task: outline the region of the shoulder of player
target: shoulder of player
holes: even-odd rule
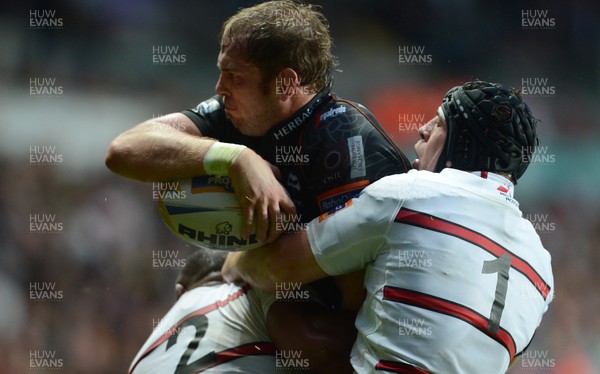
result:
[[[413,169],[406,173],[401,173],[385,176],[378,180],[368,185],[363,191],[363,193],[370,195],[376,198],[381,198],[387,196],[391,196],[396,197],[401,187],[412,185],[419,177],[419,171]]]
[[[200,115],[208,115],[215,114],[221,111],[224,111],[224,107],[223,102],[221,97],[217,95],[212,97],[201,102],[195,107],[191,110],[196,113]]]
[[[329,101],[324,105],[323,105],[315,112],[316,118],[315,128],[323,128],[332,123],[337,123],[341,121],[347,121],[348,118],[352,118],[352,122],[362,118],[364,121],[375,122],[375,120],[367,108],[361,104],[348,100],[338,98],[334,96],[331,96]]]
[[[381,126],[372,115],[365,107],[358,103],[333,97],[327,103],[316,110],[314,114],[315,118],[310,126],[305,128],[303,136],[305,140],[313,138],[330,143],[336,143],[352,137],[361,135],[364,137],[370,135],[370,142],[372,145],[380,143],[378,140],[384,141],[385,136],[371,136],[373,135],[382,134]],[[385,141],[382,143],[389,143]]]
[[[234,300],[246,298],[251,287],[241,287],[235,284],[223,283],[214,283],[209,285],[202,285],[191,289],[183,294],[177,302],[180,308],[194,308],[200,305],[207,304],[205,305],[216,304],[223,305]]]

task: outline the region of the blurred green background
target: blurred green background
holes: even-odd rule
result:
[[[170,234],[157,215],[152,187],[111,174],[104,166],[104,155],[111,140],[123,131],[148,118],[189,108],[213,94],[217,76],[218,31],[226,18],[253,1],[170,1],[148,0],[118,1],[48,1],[3,2],[0,6],[0,167],[4,175],[0,183],[0,373],[46,372],[91,373],[123,373],[145,339],[174,300],[174,280],[191,249]],[[338,96],[363,103],[371,110],[412,160],[418,125],[432,117],[446,89],[468,80],[484,79],[519,88],[540,122],[538,130],[542,143],[537,156],[515,190],[524,215],[533,222],[553,258],[557,294],[533,342],[529,359],[517,363],[510,373],[600,373],[600,213],[600,113],[600,2],[588,0],[558,1],[439,1],[327,1],[318,2],[329,20],[341,71],[335,74],[334,91]],[[52,367],[36,365],[45,357]]]

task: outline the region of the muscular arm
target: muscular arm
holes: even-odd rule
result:
[[[351,373],[352,369],[349,360],[351,348],[356,338],[355,319],[357,306],[347,310],[332,311],[310,302],[305,302],[278,300],[270,307],[267,322],[270,335],[279,350],[301,352],[303,358],[307,359],[310,369],[320,373]],[[225,278],[230,281],[244,279],[254,286],[267,291],[274,291],[278,282],[292,282],[307,283],[327,276],[315,260],[310,248],[306,231],[302,231],[283,236],[273,244],[246,252],[237,252],[229,254],[222,271]],[[349,294],[362,294],[362,272],[350,273],[354,279],[360,278],[359,282],[342,282],[341,290],[345,300]]]
[[[160,117],[148,120],[117,136],[110,144],[106,155],[105,162],[108,168],[115,173],[125,177],[144,182],[165,181],[205,174],[203,163],[204,156],[208,149],[216,140],[202,138],[199,130],[188,117],[180,113],[174,113]]]
[[[286,282],[291,282],[304,284],[329,276],[320,267],[314,257],[310,248],[306,231],[300,231],[291,234],[285,235],[275,242],[253,250],[242,252],[234,252],[229,254],[222,270],[224,279],[229,282],[243,280],[262,290],[269,292],[275,292],[277,283]]]
[[[206,175],[203,164],[205,155],[216,140],[203,137],[194,123],[182,113],[174,113],[154,119],[148,120],[121,134],[111,142],[104,161],[110,170],[121,176],[144,182],[159,182],[202,175]],[[281,211],[294,214],[295,208],[287,193],[277,180],[270,165],[251,149],[245,149],[231,166],[229,172],[238,199],[244,208],[244,223],[242,237],[247,238],[250,234],[253,222],[257,221],[257,240],[269,242],[275,240],[278,235],[276,228],[276,216]]]

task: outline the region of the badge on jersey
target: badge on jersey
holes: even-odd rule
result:
[[[323,221],[327,218],[333,215],[341,210],[346,208],[352,205],[352,200],[348,200],[346,203],[339,205],[335,207],[329,211],[319,216],[318,222],[322,222]]]
[[[317,196],[317,202],[321,212],[327,212],[341,205],[355,197],[370,183],[367,179],[340,186],[325,192]]]
[[[364,153],[363,140],[361,135],[357,135],[347,139],[348,145],[348,149],[350,157],[350,167],[351,173],[350,177],[351,179],[363,177],[366,175],[366,168],[365,157]]]

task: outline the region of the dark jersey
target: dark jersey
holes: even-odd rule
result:
[[[221,96],[216,96],[201,103],[195,108],[183,111],[196,125],[203,136],[214,138],[224,142],[247,145],[267,161],[277,166],[281,173],[281,182],[288,192],[297,209],[296,222],[307,222],[356,196],[367,185],[387,175],[407,172],[411,168],[408,159],[397,147],[368,110],[360,104],[338,98],[323,90],[291,117],[276,125],[265,136],[253,137],[241,134],[226,116]]]

